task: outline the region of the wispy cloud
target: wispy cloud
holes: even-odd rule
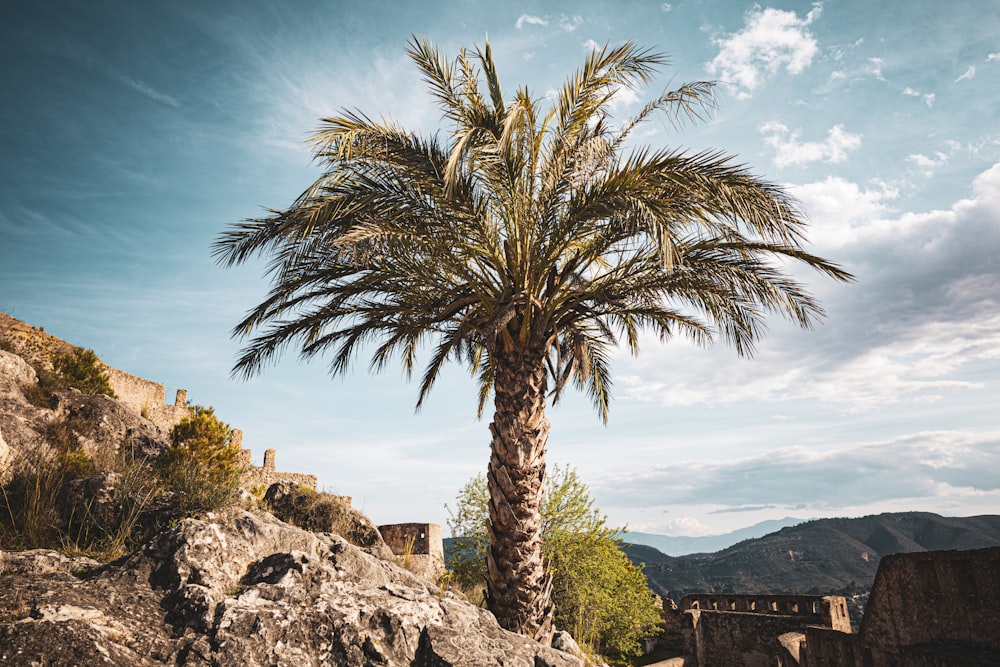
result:
[[[567,32],[574,32],[578,27],[584,23],[583,17],[578,15],[574,15],[572,16],[564,16],[560,18],[559,25],[561,29]]]
[[[910,87],[906,87],[902,92],[903,95],[922,99],[922,100],[929,108],[933,107],[936,97],[935,93],[930,93],[924,94]]]
[[[519,31],[527,25],[547,26],[549,22],[541,17],[527,14],[521,14],[515,22],[515,26]]]
[[[840,123],[829,130],[825,141],[817,142],[800,142],[801,130],[791,130],[785,125],[775,120],[762,125],[759,130],[764,137],[765,143],[775,149],[774,164],[780,168],[820,161],[830,163],[840,163],[846,161],[848,152],[861,147],[861,135],[849,133]]]
[[[817,42],[807,28],[820,17],[822,5],[817,2],[804,18],[800,19],[795,12],[767,8],[762,10],[758,7],[750,11],[745,17],[745,27],[740,31],[714,41],[721,48],[715,58],[706,65],[708,72],[734,87],[739,98],[748,98],[763,82],[766,76],[773,76],[782,68],[792,74],[798,74],[811,64],[818,50]]]
[[[881,441],[851,443],[824,451],[797,446],[780,448],[760,455],[728,460],[690,460],[655,466],[644,471],[632,471],[609,475],[595,486],[602,497],[633,506],[680,505],[704,503],[707,498],[724,507],[709,513],[744,510],[748,512],[777,507],[825,510],[861,505],[873,506],[881,502],[903,499],[938,499],[958,495],[988,495],[1000,499],[1000,478],[991,473],[1000,467],[1000,432],[975,434],[962,431],[925,431]]]
[[[947,163],[949,159],[948,155],[940,151],[935,151],[932,157],[921,153],[907,155],[907,161],[913,164],[924,173],[925,176],[931,176],[937,168]]]
[[[989,53],[986,59],[987,63],[988,62],[996,60],[1000,60],[1000,52]]]
[[[885,80],[883,69],[887,63],[885,59],[878,57],[872,57],[867,59],[866,63],[862,69],[864,73],[882,81]]]
[[[159,91],[141,81],[133,79],[115,72],[115,78],[130,88],[151,100],[177,108],[181,106],[179,101],[168,94]]]
[[[661,8],[663,12],[667,13],[673,10],[673,5],[669,3],[661,3]]]
[[[961,75],[955,79],[954,83],[958,83],[965,80],[970,80],[974,78],[976,73],[976,68],[974,65],[970,65],[966,71]]]

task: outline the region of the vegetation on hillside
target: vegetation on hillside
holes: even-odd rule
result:
[[[93,434],[96,424],[71,415],[49,422],[42,434],[46,446],[23,449],[0,473],[0,550],[44,548],[89,555],[100,560],[112,560],[130,551],[172,523],[187,516],[224,507],[236,500],[243,470],[238,449],[229,444],[230,428],[216,418],[211,408],[194,407],[191,416],[171,430],[170,444],[156,460],[139,454],[131,441],[121,442],[115,450],[95,450],[82,444]]]
[[[630,562],[617,541],[618,530],[608,527],[605,518],[594,506],[587,487],[572,469],[556,466],[547,479],[543,508],[543,550],[551,566],[556,627],[568,630],[581,647],[592,653],[611,652],[622,655],[638,655],[642,638],[659,634],[660,612],[641,569]],[[482,600],[487,579],[488,521],[488,496],[486,479],[481,475],[472,479],[460,490],[454,510],[448,508],[450,518],[448,522],[453,538],[449,567],[454,572],[453,579],[474,600]]]
[[[45,360],[35,362],[33,366],[38,380],[36,385],[25,388],[25,397],[36,406],[47,407],[51,405],[53,394],[58,390],[75,389],[86,395],[94,395],[103,394],[111,397],[115,396],[104,365],[93,350],[76,348],[72,352],[64,354],[55,354]]]
[[[492,442],[486,482],[489,492],[488,604],[503,627],[545,640],[551,632],[551,581],[542,552],[542,495],[548,429],[545,409],[569,384],[588,393],[602,418],[607,419],[611,382],[610,356],[620,343],[635,355],[643,329],[665,341],[679,334],[704,345],[720,338],[742,355],[751,354],[769,315],[780,314],[807,328],[823,314],[819,303],[783,268],[799,262],[839,281],[852,278],[834,264],[805,250],[805,217],[795,201],[779,187],[754,175],[729,154],[635,145],[633,131],[658,116],[673,127],[710,112],[714,100],[712,83],[696,82],[657,94],[632,117],[615,121],[617,94],[649,85],[666,57],[630,43],[594,49],[553,95],[541,99],[523,87],[506,97],[489,43],[448,58],[428,41],[414,36],[407,50],[441,109],[446,130],[423,138],[382,115],[382,122],[356,111],[325,119],[311,139],[324,172],[288,209],[236,224],[219,238],[215,250],[220,262],[234,266],[262,256],[270,268],[271,292],[233,329],[236,336],[250,338],[233,372],[248,378],[286,349],[297,346],[305,359],[330,351],[332,374],[346,373],[355,354],[372,352],[371,369],[382,370],[397,357],[410,374],[422,349],[431,353],[420,382],[418,405],[424,401],[448,360],[466,365],[478,386],[480,414],[493,396]]]
[[[190,408],[191,416],[178,423],[170,432],[170,445],[158,462],[159,473],[166,489],[173,494],[173,503],[181,515],[188,515],[215,510],[233,503],[236,499],[245,470],[239,447],[231,444],[232,429],[216,417],[212,407],[194,406]]]

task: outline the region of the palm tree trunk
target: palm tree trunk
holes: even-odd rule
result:
[[[545,475],[545,454],[549,425],[545,415],[547,373],[543,351],[529,348],[503,352],[494,356],[495,415],[490,427],[492,435],[491,455],[487,477],[490,497],[489,508],[491,546],[487,554],[487,603],[502,627],[547,643],[551,639],[553,607],[551,600],[552,581],[542,549],[542,524],[541,509]]]

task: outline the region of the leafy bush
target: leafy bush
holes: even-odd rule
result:
[[[173,504],[182,516],[220,509],[235,501],[245,471],[239,448],[231,444],[231,428],[216,417],[212,407],[195,406],[190,408],[192,416],[181,421],[170,432],[171,445],[162,456],[160,462],[160,473],[166,488],[173,493]]]
[[[26,388],[25,395],[30,402],[41,407],[51,407],[52,396],[55,391],[71,388],[76,389],[87,395],[95,395],[102,394],[114,397],[115,393],[111,387],[107,373],[102,363],[93,350],[77,348],[70,354],[56,354],[51,357],[51,370],[46,364],[39,362],[34,365],[38,379],[37,385]]]
[[[543,546],[552,575],[556,626],[569,632],[581,647],[593,653],[611,651],[624,655],[637,655],[640,651],[639,639],[660,633],[660,612],[642,570],[631,563],[619,546],[618,530],[607,526],[605,517],[594,507],[587,487],[572,469],[556,466],[547,478],[543,509]],[[454,539],[449,566],[454,573],[454,580],[469,594],[485,590],[488,511],[488,491],[485,478],[480,474],[460,489],[455,512],[447,507],[450,517],[448,524]]]

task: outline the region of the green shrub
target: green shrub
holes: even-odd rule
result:
[[[114,397],[107,373],[102,363],[92,350],[77,348],[70,354],[56,354],[51,357],[51,368],[41,362],[34,364],[38,381],[36,385],[25,388],[24,394],[30,402],[40,407],[52,407],[52,398],[55,391],[71,388],[76,389],[87,395],[95,395],[102,394]]]
[[[587,487],[572,469],[555,466],[547,478],[543,509],[543,544],[553,582],[552,599],[555,605],[555,623],[558,628],[568,630],[583,650],[592,654],[608,651],[623,655],[637,655],[640,651],[639,639],[660,633],[661,616],[642,570],[634,565],[619,547],[618,530],[608,527],[604,516],[594,507]],[[488,493],[486,479],[479,474],[460,490],[455,512],[446,506],[450,516],[448,524],[454,539],[449,563],[454,579],[472,600],[482,600],[476,595],[485,590],[488,512]]]
[[[53,359],[53,367],[63,387],[77,389],[87,395],[95,395],[102,394],[115,397],[115,393],[111,387],[107,373],[103,365],[93,350],[76,348],[72,354],[56,355]]]
[[[160,474],[166,489],[173,493],[175,507],[182,516],[217,510],[230,504],[236,500],[245,470],[238,447],[231,446],[231,428],[215,416],[213,408],[191,407],[192,416],[182,421],[172,429],[170,435],[171,445],[160,459]]]

